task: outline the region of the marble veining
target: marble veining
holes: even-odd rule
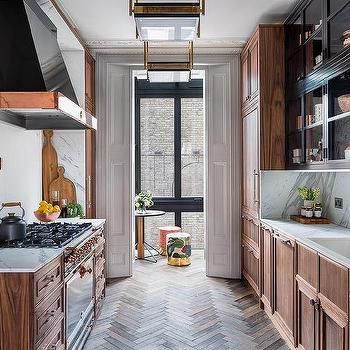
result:
[[[317,238],[324,238],[339,239],[343,238],[350,239],[350,229],[335,224],[325,225],[305,225],[292,221],[279,219],[261,219],[262,222],[270,226],[275,230],[313,249],[339,263],[349,268],[350,268],[350,259],[313,241],[310,239]]]
[[[323,216],[327,217],[335,224],[350,228],[350,172],[306,172],[284,171],[263,171],[261,175],[261,217],[275,219],[287,219],[293,214],[298,214],[303,202],[298,195],[297,189],[302,186],[313,187],[318,187],[322,190],[319,200],[323,205]],[[343,209],[338,209],[334,207],[334,197],[339,197],[343,198]]]
[[[0,273],[9,272],[35,272],[64,252],[65,247],[61,248],[0,248]],[[61,219],[56,221],[78,223],[91,222],[94,228],[104,225],[105,221],[104,219],[65,219]],[[75,246],[90,236],[93,231],[89,230],[71,242],[70,245]]]
[[[73,181],[76,187],[77,201],[85,208],[85,131],[59,131],[55,130],[52,141],[58,155],[58,164],[65,167],[65,176],[69,179]]]

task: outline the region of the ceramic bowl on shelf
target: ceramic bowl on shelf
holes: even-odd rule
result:
[[[38,212],[40,211],[35,211],[34,214],[37,220],[38,220],[41,222],[48,222],[46,223],[52,222],[56,220],[57,220],[60,215],[61,212],[46,213]]]
[[[350,94],[346,94],[339,96],[337,99],[338,103],[340,108],[343,113],[348,112],[350,111]]]
[[[342,38],[343,42],[343,46],[344,48],[350,46],[350,30],[346,30],[343,34]]]

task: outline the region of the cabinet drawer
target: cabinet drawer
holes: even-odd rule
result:
[[[319,290],[322,295],[343,311],[348,315],[348,285],[349,287],[348,269],[320,255],[320,286]]]
[[[38,342],[42,336],[44,336],[46,331],[50,329],[57,321],[59,319],[63,317],[64,311],[64,288],[60,288],[55,291],[51,297],[43,302],[36,308],[34,318],[34,341]]]
[[[51,294],[63,281],[64,275],[63,277],[62,258],[61,256],[59,259],[56,259],[51,263],[40,270],[34,276],[34,296],[35,304],[37,304],[43,299]]]
[[[64,319],[62,318],[44,340],[35,347],[36,350],[64,350],[65,348],[64,326]]]
[[[259,294],[260,268],[259,270],[259,255],[250,245],[243,241],[242,246],[242,258],[243,274],[254,290]]]
[[[297,275],[313,287],[317,289],[317,283],[318,261],[318,257],[317,252],[313,250],[298,243],[297,246]]]
[[[242,220],[243,218],[242,227],[242,233],[243,239],[247,242],[256,250],[259,248],[259,235],[260,231],[259,224],[258,220],[256,220],[248,216],[243,215]]]

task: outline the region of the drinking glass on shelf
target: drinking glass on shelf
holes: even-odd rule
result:
[[[50,199],[53,206],[58,205],[60,204],[59,195],[59,191],[51,191],[51,197]]]

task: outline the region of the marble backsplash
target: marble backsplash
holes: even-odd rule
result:
[[[81,204],[85,207],[85,131],[75,130],[61,131],[55,130],[52,140],[53,145],[55,148],[58,155],[58,164],[65,167],[65,177],[73,181],[76,187],[77,198],[77,202]]]
[[[263,171],[261,175],[261,217],[273,219],[284,218],[289,218],[290,215],[299,213],[301,207],[303,202],[298,195],[297,189],[302,186],[313,187],[318,187],[322,190],[319,200],[323,205],[323,215],[329,218],[333,223],[350,228],[350,172],[309,172],[287,171]],[[339,209],[335,208],[334,201],[335,197],[343,198],[343,209]]]

